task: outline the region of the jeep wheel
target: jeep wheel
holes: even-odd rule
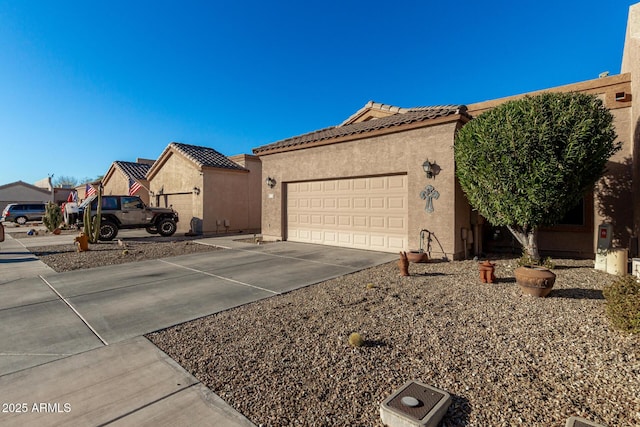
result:
[[[157,225],[157,229],[160,235],[165,236],[169,236],[173,235],[176,231],[177,227],[175,221],[172,219],[167,218],[160,220]]]
[[[109,221],[101,221],[100,227],[99,240],[105,241],[109,241],[114,239],[118,235],[118,230],[117,226],[113,223]]]
[[[158,230],[157,227],[153,226],[148,226],[147,228],[146,226],[146,231],[150,234],[158,234]]]
[[[27,220],[27,218],[23,216],[20,216],[16,218],[15,221],[17,224],[22,225],[26,224]]]

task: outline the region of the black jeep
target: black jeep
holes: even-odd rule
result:
[[[145,228],[147,232],[154,234],[158,233],[163,236],[172,236],[176,231],[179,219],[177,212],[170,208],[147,207],[138,196],[115,195],[102,196],[101,221],[99,239],[104,241],[113,240],[117,235],[119,229],[126,229]],[[78,215],[81,222],[84,217],[84,211],[90,203],[92,219],[97,214],[97,196],[92,196],[80,205]]]

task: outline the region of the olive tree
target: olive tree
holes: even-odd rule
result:
[[[522,246],[524,252],[534,259],[539,259],[537,239],[539,227],[555,224],[589,192],[604,173],[607,160],[621,148],[613,128],[613,116],[597,96],[579,93],[543,93],[506,102],[472,120],[459,130],[455,138],[454,153],[456,164],[456,175],[471,205],[494,226],[506,226]]]

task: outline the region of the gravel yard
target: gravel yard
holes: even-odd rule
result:
[[[544,300],[522,295],[513,279],[514,259],[497,260],[496,284],[480,284],[476,262],[464,261],[410,265],[411,277],[399,277],[397,264],[393,262],[150,334],[149,339],[258,426],[380,426],[379,403],[407,380],[417,379],[451,393],[453,402],[443,421],[443,426],[563,426],[569,416],[576,415],[610,426],[640,426],[640,337],[613,331],[604,315],[603,288],[613,277],[593,269],[593,261],[555,259],[557,279],[553,292]],[[74,244],[33,248],[35,254],[56,271],[62,271],[172,256],[217,249],[187,240],[161,241],[151,238],[127,240],[125,248],[116,241],[91,245],[91,251],[77,253]],[[353,348],[346,343],[351,332],[360,332],[365,338],[365,347]]]
[[[209,251],[218,249],[209,245],[198,244],[190,240],[166,240],[169,238],[151,238],[129,239],[119,244],[117,240],[89,245],[90,251],[78,252],[74,244],[49,246],[37,246],[31,250],[37,257],[55,271],[59,272],[103,266],[120,264]],[[72,236],[69,241],[74,241]]]
[[[556,260],[558,278],[552,294],[544,300],[522,295],[513,279],[514,260],[499,260],[496,270],[498,284],[480,284],[476,262],[470,261],[410,265],[411,277],[399,277],[396,263],[390,263],[150,334],[150,339],[216,393],[259,426],[380,426],[379,403],[407,380],[417,379],[450,392],[454,401],[444,419],[443,426],[564,426],[568,416],[577,415],[611,426],[640,426],[640,337],[626,335],[611,329],[604,315],[604,300],[600,289],[613,278],[592,268],[592,261]],[[346,341],[351,332],[361,332],[366,340],[365,347],[351,348]]]

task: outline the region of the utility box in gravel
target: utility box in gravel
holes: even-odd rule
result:
[[[603,425],[596,423],[580,417],[571,416],[567,421],[565,425],[565,427],[607,427]]]
[[[381,419],[384,424],[389,427],[437,427],[447,410],[451,402],[451,397],[447,392],[425,384],[415,381],[409,381],[382,402],[380,408]]]

